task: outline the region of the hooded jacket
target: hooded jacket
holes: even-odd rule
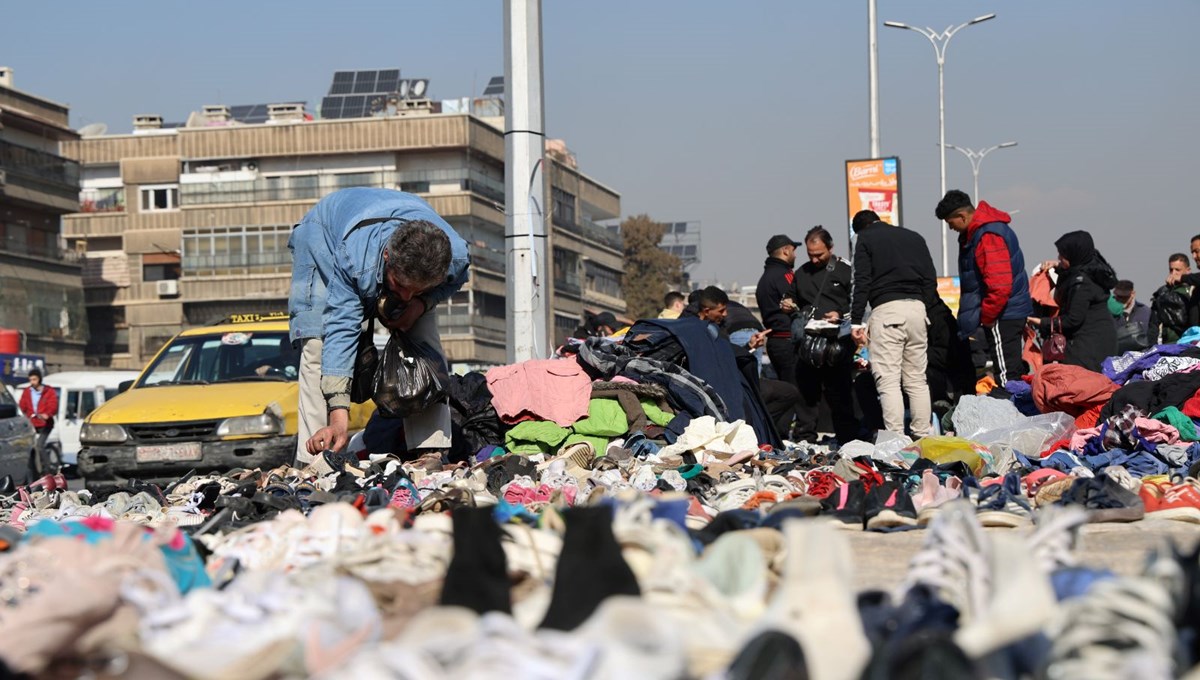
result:
[[[1067,341],[1065,363],[1099,371],[1104,359],[1115,354],[1117,349],[1116,331],[1108,307],[1109,292],[1118,280],[1112,268],[1094,246],[1091,235],[1083,230],[1065,234],[1055,244],[1061,257],[1067,260],[1069,267],[1060,269],[1055,294],[1061,313],[1057,320]],[[1050,319],[1043,319],[1041,326],[1044,334],[1050,332],[1051,324],[1059,325]]]
[[[960,236],[959,266],[961,293],[958,318],[960,333],[965,337],[981,326],[990,327],[1000,320],[1022,320],[1033,313],[1029,281],[1022,252],[1016,234],[1009,226],[1012,218],[1006,213],[994,208],[984,201],[980,201],[966,232]]]
[[[794,275],[792,265],[778,258],[769,257],[765,260],[763,273],[756,287],[756,300],[765,328],[772,332],[772,336],[787,337],[790,333],[790,316],[782,311],[780,305],[784,296],[793,295]]]

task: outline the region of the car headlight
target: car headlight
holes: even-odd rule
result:
[[[128,441],[129,435],[123,426],[112,424],[103,424],[85,423],[80,430],[80,442],[84,444],[119,444]]]
[[[281,420],[271,413],[265,413],[255,416],[242,416],[229,418],[221,422],[217,429],[217,436],[222,437],[281,434],[283,430],[283,424]]]

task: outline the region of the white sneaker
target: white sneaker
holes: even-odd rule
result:
[[[910,561],[908,574],[896,595],[896,601],[902,601],[907,590],[916,585],[927,586],[959,611],[962,624],[966,625],[985,608],[991,589],[991,543],[977,520],[975,507],[969,500],[959,499],[944,505],[930,523],[924,546]]]

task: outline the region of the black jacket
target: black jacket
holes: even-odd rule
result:
[[[1181,277],[1180,283],[1192,286],[1192,291],[1188,300],[1187,313],[1187,319],[1188,327],[1200,325],[1200,273],[1196,274],[1188,274]]]
[[[1056,327],[1061,321],[1061,329],[1067,341],[1065,359],[1063,363],[1080,366],[1096,372],[1100,372],[1105,358],[1115,355],[1117,350],[1116,330],[1108,309],[1109,287],[1117,282],[1114,275],[1069,269],[1060,271],[1059,278],[1055,291],[1055,297],[1060,307],[1060,315],[1056,320],[1043,319],[1041,326],[1044,336],[1050,332],[1052,322]]]
[[[794,275],[791,265],[780,259],[769,257],[765,261],[763,273],[756,287],[756,300],[765,328],[771,331],[787,333],[790,328],[790,316],[781,310],[780,305],[784,296],[794,294]]]
[[[882,222],[877,222],[858,231],[853,263],[853,292],[851,310],[852,323],[862,324],[868,302],[875,308],[892,301],[908,299],[921,301],[927,304],[936,296],[937,276],[929,250],[923,238],[916,232]]]
[[[842,259],[835,258],[826,266],[816,267],[809,261],[796,269],[793,295],[797,305],[802,309],[809,305],[814,305],[816,309],[814,318],[821,319],[829,311],[837,311],[843,318],[849,314],[852,283],[852,267]],[[832,264],[832,274],[828,267]],[[816,300],[819,293],[820,299]]]

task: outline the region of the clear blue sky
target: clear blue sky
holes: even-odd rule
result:
[[[566,139],[586,172],[621,192],[626,215],[644,212],[660,220],[702,220],[704,258],[697,277],[754,283],[760,270],[765,240],[776,232],[799,236],[817,222],[830,226],[845,253],[842,161],[867,156],[866,0],[716,2],[708,0],[612,0],[596,3],[544,0],[544,34],[547,132]],[[1052,241],[1065,230],[1089,229],[1120,275],[1134,279],[1144,300],[1165,275],[1167,254],[1184,250],[1200,226],[1191,203],[1200,192],[1200,175],[1191,165],[1200,148],[1194,125],[1200,108],[1200,83],[1190,51],[1200,16],[1198,0],[991,0],[878,0],[879,18],[940,29],[992,11],[998,19],[963,30],[950,44],[946,74],[948,143],[977,148],[1015,139],[1020,146],[995,152],[982,164],[981,196],[1001,209],[1021,211],[1013,219],[1030,263],[1052,256]],[[235,104],[304,99],[315,109],[335,70],[398,66],[407,77],[430,77],[433,98],[474,94],[503,69],[502,4],[499,0],[356,2],[159,2],[115,0],[99,5],[45,0],[10,4],[0,27],[0,63],[15,68],[17,87],[70,104],[75,125],[105,121],[113,131],[128,131],[134,113],[159,113],[174,121],[209,103]],[[936,65],[929,41],[912,32],[880,28],[882,151],[902,157],[905,224],[925,235],[938,260],[940,227],[931,214],[938,198]],[[971,191],[968,161],[952,150],[947,157],[949,185]]]

